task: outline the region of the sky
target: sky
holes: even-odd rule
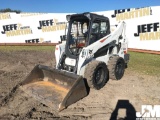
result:
[[[10,8],[16,10],[20,10],[23,12],[33,12],[52,13],[75,13],[90,12],[94,12],[111,10],[124,9],[131,8],[135,8],[153,6],[160,6],[160,0],[0,0],[1,1],[0,5],[0,9]]]

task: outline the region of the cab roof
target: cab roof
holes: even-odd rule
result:
[[[83,13],[77,14],[68,15],[66,16],[67,20],[68,21],[69,21],[75,18],[82,18],[82,19],[86,17],[87,18],[90,20],[98,19],[103,20],[109,20],[108,17],[101,15],[96,14],[94,13],[87,12]]]

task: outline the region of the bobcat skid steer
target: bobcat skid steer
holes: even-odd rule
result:
[[[129,54],[127,54],[127,39],[125,35],[125,26],[126,26],[124,22],[120,22],[117,26],[114,31],[111,31],[109,19],[107,17],[91,13],[85,13],[81,14],[75,14],[66,16],[68,22],[68,26],[66,30],[67,34],[60,37],[62,38],[60,44],[56,45],[55,49],[56,63],[56,67],[54,68],[42,65],[38,65],[34,67],[34,68],[24,81],[21,84],[21,89],[41,102],[46,105],[56,110],[60,111],[88,95],[88,88],[92,88],[98,90],[102,88],[106,84],[107,80],[111,79],[118,80],[122,78],[126,67],[129,60]]]

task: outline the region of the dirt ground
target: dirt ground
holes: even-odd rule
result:
[[[130,70],[130,68],[126,69],[124,77],[118,81],[109,80],[105,86],[105,87],[99,90],[95,90],[91,89],[89,95],[81,100],[73,104],[63,111],[59,113],[56,112],[52,109],[43,104],[36,100],[28,96],[22,91],[18,89],[16,85],[24,79],[33,68],[37,64],[41,64],[49,66],[53,66],[55,64],[54,53],[50,51],[50,52],[40,51],[42,52],[34,51],[16,51],[12,52],[0,52],[0,119],[5,120],[33,120],[37,119],[42,120],[44,119],[49,120],[69,120],[67,119],[78,120],[88,119],[95,120],[108,120],[110,119],[115,120],[121,118],[131,120],[136,118],[136,112],[141,112],[141,105],[160,105],[160,78],[154,76],[143,75]]]

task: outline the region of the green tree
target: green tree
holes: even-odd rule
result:
[[[4,8],[6,9],[0,9],[0,13],[11,12],[21,13],[21,11],[19,10],[13,10],[9,8]]]

